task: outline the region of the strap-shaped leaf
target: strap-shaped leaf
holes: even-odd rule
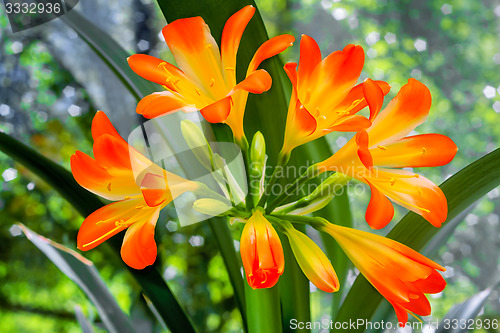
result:
[[[86,259],[77,253],[51,240],[39,235],[20,223],[13,228],[19,228],[34,245],[42,252],[57,266],[59,270],[80,287],[93,303],[97,310],[101,319],[109,332],[114,333],[130,333],[135,332],[129,319],[123,312],[114,299],[92,262]],[[92,332],[92,326],[88,325],[81,328],[87,332]],[[86,325],[82,318],[77,311],[76,315],[81,324]]]
[[[498,281],[495,285],[480,292],[471,297],[462,303],[454,305],[440,322],[440,325],[434,333],[464,333],[469,332],[470,328],[475,328],[478,326],[474,320],[478,315],[491,294],[499,283]]]
[[[60,17],[67,25],[74,29],[85,42],[94,50],[116,75],[125,86],[134,96],[138,100],[154,91],[155,85],[137,76],[130,68],[126,60],[130,55],[112,38],[104,31],[86,19],[76,11],[73,10]]]
[[[64,198],[77,209],[82,216],[86,216],[103,206],[102,202],[94,195],[79,186],[70,173],[66,169],[42,155],[27,146],[4,133],[0,133],[0,150],[22,164],[37,175],[44,180],[58,192]],[[169,327],[174,332],[196,332],[190,320],[156,268],[151,266],[139,271],[126,266],[154,305],[158,310]],[[116,236],[110,239],[106,242],[115,249],[116,253],[120,253],[121,242],[120,237]]]
[[[472,204],[500,184],[500,148],[497,149],[469,165],[448,179],[440,186],[448,200],[448,220],[442,225],[444,226],[455,217]],[[359,275],[347,296],[336,318],[337,322],[347,322],[352,318],[370,320],[382,300],[382,296],[375,290],[363,276]],[[389,232],[388,237],[398,241],[418,251],[422,250],[427,243],[442,229],[434,227],[417,214],[410,212]],[[364,332],[363,328],[359,327],[348,332]]]

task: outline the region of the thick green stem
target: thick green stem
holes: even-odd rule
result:
[[[278,287],[259,289],[254,290],[245,282],[245,291],[246,305],[248,329],[248,333],[273,333],[282,332],[282,325],[280,303],[279,298]]]
[[[316,177],[318,174],[315,169],[310,168],[305,172],[291,184],[286,187],[281,195],[276,198],[272,203],[267,206],[266,211],[269,215],[272,211],[279,206],[289,197],[296,191],[302,187],[302,185],[311,179]]]
[[[251,164],[251,161],[250,161],[248,149],[242,151],[245,166],[245,170],[248,188],[247,189],[247,193],[245,201],[246,201],[246,206],[249,211],[254,208],[253,192],[251,188],[252,186]]]
[[[279,174],[279,172],[281,172],[283,167],[285,166],[289,159],[289,155],[284,155],[280,153],[276,167],[274,169],[273,173],[269,182],[267,183],[263,194],[257,205],[258,206],[264,207],[265,204],[269,196],[269,195],[272,191],[272,186],[275,184]]]
[[[279,281],[279,287],[283,316],[282,320],[283,324],[283,332],[310,332],[310,330],[304,327],[304,329],[292,329],[293,320],[300,322],[307,322],[311,321],[310,310],[310,298],[309,281],[305,276],[300,268],[290,247],[289,242],[287,237],[282,237],[282,244],[286,262],[284,274]],[[303,229],[299,227],[298,230]]]

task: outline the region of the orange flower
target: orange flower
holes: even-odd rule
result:
[[[264,69],[256,70],[262,61],[279,53],[292,45],[294,38],[289,35],[280,35],[269,40],[260,46],[250,63],[244,80],[236,85],[236,57],[241,37],[256,8],[251,6],[246,6],[228,19],[224,28],[221,41],[221,53],[204,20],[200,17],[194,17],[177,20],[165,26],[162,31],[166,42],[177,63],[179,68],[152,56],[137,54],[128,58],[129,65],[136,73],[146,79],[162,85],[167,91],[154,93],[141,100],[137,107],[137,112],[149,119],[179,110],[186,112],[200,110],[206,120],[213,123],[225,122],[230,126],[236,139],[240,140],[244,137],[243,128],[243,116],[248,92],[259,94],[268,90],[271,86],[271,77]]]
[[[282,246],[279,237],[269,221],[265,218],[260,210],[256,210],[246,223],[241,235],[240,244],[240,252],[248,283],[254,289],[259,288],[269,288],[274,286],[277,282],[284,269],[284,256]]]
[[[156,244],[154,240],[154,230],[161,209],[173,199],[186,191],[196,190],[197,185],[178,176],[168,173],[135,150],[120,136],[107,117],[102,111],[98,111],[92,122],[92,130],[94,158],[78,150],[71,158],[71,167],[74,178],[84,188],[108,200],[116,201],[97,210],[87,217],[80,228],[77,239],[78,248],[83,251],[90,250],[116,234],[128,228],[123,240],[121,255],[126,264],[136,269],[141,269],[154,263],[157,252]],[[164,181],[168,178],[169,187]]]
[[[331,263],[327,257],[315,242],[303,233],[297,230],[289,223],[283,225],[285,228],[285,233],[289,239],[291,248],[300,267],[308,279],[318,288],[326,292],[334,292],[338,291],[340,285],[334,269]]]
[[[408,312],[422,316],[427,316],[431,314],[431,308],[425,294],[435,294],[444,290],[446,282],[437,270],[446,271],[443,267],[408,247],[391,239],[369,233],[336,225],[326,223],[319,229],[333,236],[347,255],[358,269],[367,279],[389,302],[394,308],[401,326],[408,321]]]
[[[348,45],[341,51],[335,51],[322,60],[319,47],[313,38],[303,34],[300,45],[300,58],[298,69],[296,63],[287,63],[284,68],[288,75],[293,87],[287,118],[284,143],[281,154],[285,155],[298,146],[323,136],[333,131],[357,131],[369,127],[371,123],[367,118],[355,114],[368,105],[363,94],[363,83],[355,86],[364,64],[364,52],[361,46]],[[386,95],[390,88],[388,84],[381,81],[376,82]]]
[[[412,130],[426,119],[431,105],[431,96],[428,88],[417,80],[411,79],[402,88],[398,94],[382,112],[378,113],[382,105],[383,94],[378,86],[368,79],[365,83],[369,87],[367,97],[371,112],[376,115],[371,127],[361,132],[331,157],[315,166],[321,171],[336,171],[354,177],[370,186],[371,198],[365,217],[370,226],[377,229],[385,227],[393,217],[394,209],[389,199],[419,214],[436,227],[440,227],[447,217],[447,201],[441,189],[425,177],[406,170],[392,168],[441,166],[450,162],[457,152],[457,147],[450,138],[439,134],[425,134],[406,137]]]

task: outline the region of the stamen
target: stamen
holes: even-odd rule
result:
[[[131,199],[131,196],[125,196],[124,199],[127,200]]]
[[[135,207],[137,209],[141,209],[145,207],[144,205],[139,205]]]
[[[122,219],[118,220],[120,221],[115,221],[115,226],[117,227],[121,227],[125,225],[125,221]]]
[[[318,107],[316,107],[314,115],[315,117],[319,117],[320,115],[320,111]]]
[[[108,183],[107,187],[108,191],[112,192],[111,191],[111,183]]]
[[[200,96],[201,96],[201,91],[200,93],[199,89],[195,89],[196,93]]]
[[[421,188],[417,188],[418,193],[420,198],[422,197],[423,192]]]
[[[94,224],[96,225],[100,225],[104,223],[106,221],[99,221]]]
[[[225,67],[225,71],[226,70],[234,71],[236,69],[233,67]]]
[[[392,185],[390,186],[394,186],[396,180],[393,176],[389,181],[389,183]]]
[[[215,80],[216,79],[212,78],[210,83],[210,87],[213,87],[215,82]]]
[[[103,239],[110,235],[120,228],[121,228],[121,226],[113,229],[103,235],[92,241],[86,244],[82,245],[82,248],[89,246],[97,242],[98,242]]]
[[[426,153],[426,148],[424,148],[426,147],[422,148],[422,155],[425,155]]]
[[[206,48],[208,49],[212,47],[212,44],[206,44],[205,47]]]
[[[385,151],[387,150],[387,147],[386,146],[378,145],[377,144],[377,148],[378,148]]]

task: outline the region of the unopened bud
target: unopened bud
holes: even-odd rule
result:
[[[183,120],[181,123],[181,130],[185,140],[187,144],[191,150],[202,166],[206,168],[207,170],[212,171],[212,151],[207,140],[202,131],[196,124],[189,120]]]
[[[193,208],[200,213],[212,216],[217,216],[227,212],[233,208],[229,204],[216,199],[208,198],[197,199],[193,204]]]

